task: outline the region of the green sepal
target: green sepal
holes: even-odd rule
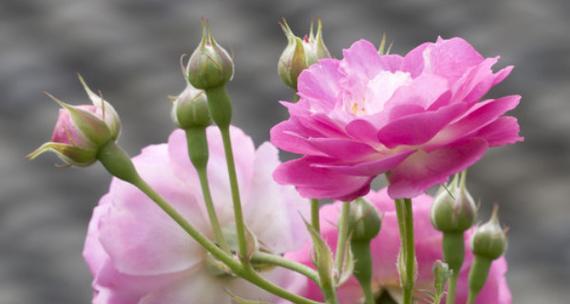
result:
[[[51,142],[47,142],[42,145],[38,148],[26,156],[28,159],[32,160],[42,154],[46,152],[52,152],[56,154],[60,159],[68,165],[71,165],[81,167],[86,167],[92,164],[98,159],[96,159],[97,149],[86,149],[71,145],[67,144]]]
[[[82,76],[78,74],[78,77],[83,87],[89,98],[92,102],[97,108],[101,109],[102,113],[102,119],[106,124],[110,131],[113,140],[115,140],[119,137],[121,129],[121,122],[118,114],[115,110],[111,104],[106,101],[100,96],[93,92],[87,84]]]

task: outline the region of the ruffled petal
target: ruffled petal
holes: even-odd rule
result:
[[[390,172],[389,176],[390,184],[388,192],[392,198],[412,198],[423,192],[432,186],[445,182],[449,176],[465,169],[481,158],[488,147],[487,142],[483,139],[479,139],[475,138],[453,144],[431,152],[427,152],[420,150],[411,156]]]

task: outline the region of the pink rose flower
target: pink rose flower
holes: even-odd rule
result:
[[[512,70],[511,65],[495,73],[490,69],[499,58],[485,58],[461,38],[439,39],[434,43],[424,43],[405,55],[379,55],[375,47],[366,40],[357,41],[343,52],[344,59],[323,59],[300,74],[298,85],[299,103],[283,103],[289,110],[290,118],[271,128],[271,141],[282,150],[304,155],[300,159],[289,161],[279,166],[273,176],[279,183],[295,185],[302,196],[314,198],[327,198],[350,200],[369,192],[371,181],[379,174],[388,173],[390,184],[388,192],[392,198],[414,197],[432,186],[443,182],[451,175],[468,167],[481,158],[487,149],[521,141],[517,119],[503,114],[517,106],[521,97],[516,95],[479,101],[491,88],[505,79]]]
[[[379,213],[383,215],[381,231],[371,244],[373,275],[373,288],[377,297],[384,293],[400,303],[401,297],[401,290],[399,286],[399,277],[396,265],[397,258],[400,247],[400,241],[396,211],[392,200],[388,195],[386,189],[377,192],[371,191],[366,197],[376,208]],[[418,277],[416,283],[416,303],[429,304],[426,292],[433,290],[433,278],[432,267],[437,260],[443,260],[441,246],[442,234],[433,228],[430,219],[430,214],[432,199],[429,195],[420,195],[414,201],[413,207],[414,217],[415,244],[418,266]],[[493,263],[489,277],[477,300],[476,304],[511,304],[511,294],[506,279],[507,264],[505,258],[502,257]],[[324,206],[321,210],[321,230],[323,238],[334,249],[336,248],[337,236],[336,224],[340,215],[341,203]],[[470,237],[472,229],[465,236],[466,255],[465,260],[458,283],[456,303],[465,303],[467,298],[468,271],[473,261],[473,257],[470,250]],[[341,304],[357,304],[362,296],[361,289],[356,279],[352,277],[339,288],[338,295]],[[314,267],[311,261],[311,245],[307,244],[303,249],[296,252],[289,253],[286,257]],[[315,300],[323,300],[320,290],[312,281],[307,280],[308,287],[304,295]]]
[[[94,277],[94,304],[127,304],[131,303],[148,304],[180,304],[195,303],[228,304],[233,302],[229,293],[252,300],[277,301],[275,297],[244,280],[224,274],[211,262],[206,251],[189,237],[182,229],[139,190],[127,183],[114,178],[107,194],[103,196],[95,210],[89,226],[84,252],[84,256]],[[278,163],[278,151],[268,142],[255,149],[252,140],[240,130],[232,127],[231,132],[241,190],[245,220],[248,227],[264,247],[277,254],[299,248],[306,240],[306,233],[299,212],[306,205],[306,201],[298,196],[293,188],[281,186],[272,181],[271,175]],[[180,129],[170,135],[168,144],[148,146],[133,160],[142,177],[159,193],[164,197],[191,223],[206,236],[213,237],[201,192],[198,177],[188,158],[185,135]],[[210,161],[208,170],[212,192],[218,215],[228,242],[235,241],[233,212],[222,142],[219,131],[211,126],[207,131],[210,147]],[[304,287],[304,278],[288,270],[274,268],[260,272],[264,277],[293,292],[300,293]]]

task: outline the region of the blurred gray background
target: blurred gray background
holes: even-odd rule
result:
[[[45,90],[71,103],[86,103],[86,98],[76,77],[78,71],[113,104],[122,116],[124,126],[121,144],[134,155],[146,144],[164,142],[173,128],[169,117],[170,105],[166,95],[175,95],[185,87],[178,65],[179,56],[192,50],[199,40],[199,18],[208,17],[218,40],[232,52],[236,60],[236,75],[229,89],[234,99],[235,123],[252,135],[258,144],[268,138],[268,129],[287,115],[276,101],[289,98],[293,93],[282,85],[276,73],[276,62],[286,42],[277,23],[280,17],[285,17],[297,33],[307,32],[310,18],[320,16],[325,21],[325,37],[330,50],[337,56],[356,39],[365,38],[377,42],[384,31],[394,42],[393,52],[405,52],[421,42],[456,35],[466,38],[487,56],[502,55],[500,66],[517,65],[512,76],[492,92],[494,96],[516,93],[523,94],[522,104],[514,113],[519,117],[526,142],[490,152],[471,172],[471,191],[483,201],[486,214],[491,203],[500,203],[503,221],[510,227],[509,276],[515,303],[569,303],[570,261],[570,76],[570,2],[563,0],[498,0],[460,1],[414,0],[384,1],[200,1],[118,0],[110,1],[66,0],[2,0],[0,4],[0,304],[64,303],[90,303],[90,276],[81,257],[84,236],[92,208],[107,188],[110,179],[99,165],[85,170],[54,168],[55,156],[43,157],[33,162],[26,161],[23,156],[49,138],[58,107],[41,93]]]

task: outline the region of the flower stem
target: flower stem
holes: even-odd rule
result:
[[[414,240],[413,217],[412,203],[411,199],[406,198],[395,200],[401,240],[401,252],[403,259],[403,269],[400,269],[401,282],[403,290],[403,304],[409,304],[413,303],[413,296],[415,276],[415,255]]]
[[[345,253],[347,249],[348,242],[347,241],[349,230],[348,223],[348,219],[350,211],[350,202],[343,202],[342,207],[341,213],[338,226],[338,237],[336,254],[335,259],[335,266],[338,271],[342,271],[344,265],[345,259]]]
[[[448,289],[446,297],[446,304],[455,304],[456,292],[457,283],[459,275],[460,274],[454,272],[450,278],[449,281],[448,285]]]
[[[229,127],[220,127],[221,134],[223,142],[229,177],[230,184],[232,195],[235,222],[236,226],[239,254],[241,260],[244,265],[249,265],[247,247],[248,249],[247,243],[245,225],[239,189],[234,158]]]
[[[372,264],[370,246],[370,241],[359,241],[351,240],[351,249],[354,255],[355,262],[354,269],[354,275],[359,283],[362,289],[364,296],[364,304],[374,304],[375,300],[372,288]]]
[[[207,137],[206,135],[205,128],[193,128],[185,130],[189,157],[197,172],[200,181],[201,189],[209,218],[216,242],[227,253],[232,252],[222,233],[221,226],[218,219],[210,190],[207,172],[207,164],[209,156]]]
[[[268,264],[285,268],[294,271],[303,275],[307,277],[319,285],[319,278],[317,272],[311,268],[303,264],[301,264],[285,258],[281,256],[258,251],[252,257],[252,262],[256,262]]]
[[[320,226],[319,205],[319,201],[316,199],[312,199],[310,200],[311,206],[311,223],[316,232],[320,233]]]

